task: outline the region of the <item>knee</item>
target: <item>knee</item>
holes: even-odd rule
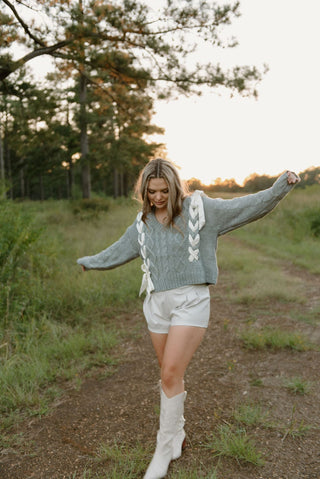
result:
[[[163,363],[161,369],[161,381],[163,388],[169,390],[176,386],[183,379],[179,373],[178,368],[177,368],[173,365]]]

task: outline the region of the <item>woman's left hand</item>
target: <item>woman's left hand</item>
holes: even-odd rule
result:
[[[299,183],[301,180],[301,178],[293,172],[289,171],[287,173],[287,178],[288,184],[292,184]]]

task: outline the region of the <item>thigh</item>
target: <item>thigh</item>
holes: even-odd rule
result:
[[[160,369],[162,365],[164,352],[167,340],[168,334],[165,334],[157,333],[149,331],[151,339],[158,361],[160,367]]]
[[[194,354],[198,348],[203,338],[206,331],[206,328],[191,326],[171,326],[165,343],[162,360],[162,367],[168,370],[173,370],[176,376],[183,377],[186,370]]]

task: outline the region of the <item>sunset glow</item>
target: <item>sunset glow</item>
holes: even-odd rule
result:
[[[206,92],[200,97],[182,98],[166,103],[161,101],[156,105],[155,124],[165,128],[165,135],[155,139],[166,144],[168,157],[181,167],[181,174],[185,179],[196,177],[205,183],[211,183],[216,178],[234,178],[239,184],[252,173],[276,175],[289,168],[298,172],[320,164],[320,150],[318,113],[320,109],[320,90],[318,86],[318,74],[320,67],[318,48],[320,41],[320,31],[317,23],[320,16],[320,5],[318,0],[310,0],[306,9],[302,2],[263,0],[256,2],[241,0],[242,16],[229,28],[239,41],[239,46],[232,50],[223,51],[220,58],[228,64],[255,64],[261,69],[266,62],[270,69],[258,87],[259,99],[232,97],[227,91]]]

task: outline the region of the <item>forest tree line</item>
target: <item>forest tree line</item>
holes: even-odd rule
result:
[[[219,4],[208,1],[168,1],[162,8],[152,9],[149,1],[122,0],[107,2],[96,0],[30,0],[26,3],[16,0],[0,0],[0,22],[1,26],[0,47],[0,181],[1,197],[34,199],[91,197],[91,193],[117,196],[128,195],[141,167],[152,157],[161,154],[163,146],[150,140],[151,135],[162,133],[162,128],[152,123],[155,101],[183,94],[200,94],[204,87],[221,88],[244,95],[256,95],[255,87],[262,75],[255,66],[238,66],[224,71],[219,64],[192,61],[198,45],[207,42],[215,49],[235,47],[238,42],[224,31],[240,13],[239,2]],[[41,83],[31,69],[33,59],[49,54],[53,63],[53,69]],[[230,190],[239,187],[228,180],[228,184],[213,186]]]
[[[218,64],[197,61],[195,54],[198,44],[209,43],[213,49],[232,48],[237,44],[236,40],[224,31],[240,13],[238,2],[219,4],[208,1],[179,1],[155,2],[128,0],[105,1],[93,0],[30,0],[26,2],[15,0],[0,0],[0,49],[0,181],[7,197],[37,199],[75,197],[91,198],[91,191],[116,196],[127,194],[141,167],[157,152],[159,145],[149,140],[152,134],[161,133],[162,129],[152,123],[155,100],[165,99],[182,94],[200,94],[203,87],[222,88],[245,95],[254,95],[257,82],[262,76],[255,66],[236,66],[225,70]],[[41,84],[29,67],[34,59],[49,55],[53,62],[53,70]]]
[[[278,176],[260,175],[256,173],[253,173],[244,180],[242,185],[239,185],[234,178],[222,180],[221,178],[217,178],[211,185],[203,185],[200,180],[195,178],[188,180],[188,187],[191,191],[199,189],[209,193],[227,192],[234,193],[254,193],[269,188],[276,180]],[[298,173],[302,181],[296,186],[299,188],[304,188],[316,184],[320,185],[320,167],[310,167]]]

